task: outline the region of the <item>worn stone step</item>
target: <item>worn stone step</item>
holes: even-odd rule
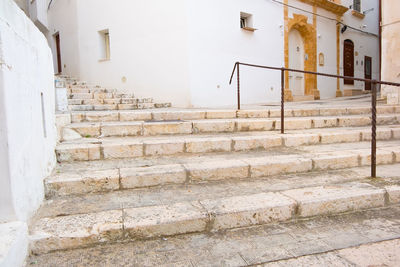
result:
[[[109,116],[116,116],[120,121],[155,120],[159,121],[166,120],[190,120],[213,119],[253,118],[251,119],[264,118],[280,118],[280,110],[276,109],[266,110],[241,110],[237,111],[233,110],[172,110],[154,111],[113,111],[100,113],[98,112],[76,112],[71,114],[71,122],[98,122],[109,121]],[[285,116],[288,117],[338,116],[345,115],[355,115],[370,114],[371,110],[370,107],[353,107],[349,108],[345,107],[340,107],[336,108],[311,108],[293,109],[289,108],[285,110]],[[377,110],[379,114],[393,114],[400,113],[400,106],[378,106]],[[117,115],[111,114],[116,113]]]
[[[166,102],[162,103],[154,103],[154,107],[157,108],[171,108],[172,106],[173,105],[169,102]]]
[[[83,99],[68,99],[68,105],[82,105],[83,103]]]
[[[180,234],[214,232],[223,230],[277,222],[283,222],[299,218],[321,215],[333,214],[379,207],[398,203],[399,188],[395,190],[386,190],[385,186],[373,185],[361,182],[351,182],[334,185],[310,187],[272,192],[267,192],[228,197],[181,202],[169,204],[117,209],[98,212],[54,217],[39,218],[30,228],[30,247],[33,254],[47,253],[56,250],[71,249],[90,246],[101,243],[113,242],[125,240],[140,240],[152,238],[172,236]]]
[[[99,105],[108,104],[110,103],[105,103],[103,99],[83,99],[82,101],[82,105],[95,105],[93,106]]]
[[[68,99],[68,103],[71,105],[75,105],[80,104],[87,105],[108,104],[135,104],[135,105],[139,104],[143,104],[143,106],[151,106],[152,102],[145,102],[145,99],[129,98],[118,98],[114,97],[108,98],[98,97],[96,98],[84,99],[72,98]],[[97,93],[99,94],[103,94],[106,96],[111,95],[108,93]]]
[[[68,107],[70,111],[103,111],[126,110],[135,110],[150,109],[155,108],[155,104],[153,103],[149,103],[127,104],[106,104],[106,102],[111,103],[116,102],[104,99],[86,99],[88,100],[83,100],[77,103],[84,103],[82,104],[70,104],[69,107]],[[122,99],[121,102],[123,101]]]
[[[86,149],[88,144],[94,144],[98,148],[97,152],[93,149],[92,156],[92,160],[94,156],[98,159],[118,159],[149,156],[158,156],[191,153],[232,152],[258,150],[267,150],[276,147],[294,147],[306,145],[345,143],[371,140],[371,130],[364,127],[362,128],[315,129],[303,131],[289,131],[284,136],[276,132],[263,132],[241,133],[213,135],[184,135],[168,137],[104,138],[97,139],[91,137],[99,134],[99,129],[95,127],[94,131],[89,133],[85,138],[59,144],[56,149],[57,158],[59,162],[81,160],[81,151]],[[400,126],[396,126],[388,127],[386,126],[377,128],[377,140],[400,140]],[[132,121],[130,126],[125,128],[126,132],[117,132],[120,134],[138,133],[142,130]],[[114,133],[104,128],[103,134],[109,135]]]
[[[69,105],[69,107],[68,107],[70,111],[97,111],[114,110],[118,110],[118,105],[109,105],[102,104],[98,105]]]
[[[280,120],[276,119],[210,119],[208,120],[194,120],[172,121],[126,121],[120,122],[116,121],[106,122],[91,122],[73,123],[67,127],[76,131],[82,136],[100,137],[115,136],[146,136],[163,135],[186,134],[217,133],[224,133],[280,130]],[[320,128],[367,126],[371,124],[371,117],[364,115],[355,115],[353,116],[327,117],[293,118],[287,118],[285,121],[285,130],[296,130]],[[380,115],[377,119],[377,125],[387,125],[400,123],[400,115],[392,114]],[[108,117],[111,119],[117,117]]]
[[[73,93],[69,95],[69,99],[93,99],[93,93]]]
[[[285,223],[268,224],[241,229],[226,230],[223,234],[219,233],[202,233],[183,235],[173,237],[112,244],[104,244],[87,248],[56,252],[37,256],[32,254],[26,261],[31,262],[38,266],[106,266],[111,265],[116,267],[129,266],[269,266],[394,266],[400,261],[398,252],[400,245],[400,205],[391,206],[329,216],[321,216],[298,220],[291,220]]]
[[[69,93],[72,94],[79,94],[83,93],[86,94],[91,93],[91,90],[88,88],[82,88],[78,87],[76,88],[72,87],[69,89]]]
[[[348,144],[339,144],[319,146],[298,147],[295,149],[253,153],[222,154],[197,156],[186,156],[162,159],[158,158],[139,159],[125,163],[120,161],[113,165],[113,161],[110,161],[111,165],[104,161],[100,161],[94,165],[91,161],[87,164],[70,164],[70,170],[64,169],[45,180],[46,196],[78,194],[155,186],[172,183],[178,184],[194,182],[204,182],[229,179],[248,179],[292,173],[299,173],[326,170],[342,169],[370,165],[370,149],[368,143],[350,143]],[[400,162],[400,147],[398,142],[387,142],[380,142],[377,151],[377,165],[394,164]],[[93,157],[92,153],[93,147],[88,147],[86,152],[81,154],[88,158]]]
[[[53,217],[68,215],[97,212],[118,209],[122,207],[129,208],[157,205],[174,204],[174,203],[198,201],[202,199],[209,199],[222,198],[252,194],[290,190],[308,187],[325,186],[357,181],[374,185],[379,184],[385,184],[386,188],[394,190],[400,183],[400,174],[396,173],[400,165],[399,163],[390,165],[378,165],[377,170],[380,179],[370,179],[370,167],[368,166],[331,170],[323,170],[306,173],[287,174],[247,179],[229,179],[197,183],[167,184],[140,188],[87,193],[59,195],[47,195],[48,199],[45,201],[36,215],[36,218]],[[111,171],[98,171],[97,175],[103,175],[108,172],[111,178],[113,174]],[[179,164],[175,165],[180,168]],[[73,174],[70,175],[72,180]]]
[[[81,93],[116,93],[116,90],[114,89],[109,89],[101,87],[87,86],[68,86],[68,91],[70,94]]]

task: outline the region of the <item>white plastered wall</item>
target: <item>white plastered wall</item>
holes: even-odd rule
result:
[[[80,79],[80,70],[79,66],[80,60],[80,52],[78,33],[77,0],[68,0],[66,1],[53,1],[48,12],[48,19],[49,31],[46,36],[53,55],[54,72],[58,73],[57,64],[57,55],[54,35],[58,33],[60,37],[61,45],[61,55],[62,69],[64,74],[67,74]]]
[[[400,83],[400,35],[399,37],[400,29],[400,1],[396,0],[384,0],[382,8],[382,59],[383,57],[382,66],[382,80],[389,81]],[[400,88],[398,87],[384,85],[382,88],[382,94],[387,97],[387,104],[400,104]]]
[[[155,0],[142,1],[120,0],[117,5],[114,1],[102,0],[87,0],[83,1],[72,0],[68,1],[56,1],[49,10],[50,31],[53,35],[56,31],[60,33],[62,58],[64,74],[68,74],[89,82],[94,82],[107,87],[117,88],[122,91],[135,93],[135,97],[153,97],[157,101],[171,102],[177,106],[190,106],[190,98],[188,66],[186,6],[186,0],[175,0],[171,1]],[[111,57],[109,61],[102,61],[100,48],[103,46],[99,37],[99,31],[109,29]],[[54,56],[56,55],[54,41],[50,35],[49,40],[52,44]]]
[[[192,106],[211,106],[234,105],[236,101],[236,91],[234,85],[228,86],[229,76],[235,61],[241,61],[278,66],[283,66],[283,7],[268,0],[202,1],[185,0],[164,1],[158,0],[144,1],[120,1],[117,6],[113,1],[95,0],[80,1],[72,0],[55,2],[49,12],[50,32],[49,41],[52,45],[54,56],[55,52],[54,41],[51,35],[60,32],[61,43],[63,72],[89,82],[95,82],[108,87],[114,87],[127,92],[134,92],[137,97],[152,97],[157,101],[170,101],[175,106],[187,107]],[[280,73],[243,68],[241,72],[243,89],[242,100],[245,104],[279,100]],[[110,38],[111,56],[110,61],[101,61],[99,31],[109,29]],[[253,34],[239,28],[240,11],[251,13],[254,17],[254,26],[259,29]]]
[[[255,0],[251,1],[239,0],[222,0],[218,1],[208,0],[199,1],[195,0],[190,0],[188,7],[189,28],[190,72],[190,86],[193,105],[211,107],[215,106],[236,105],[236,74],[230,87],[228,83],[235,61],[280,67],[283,67],[283,46],[284,42],[283,29],[283,6],[268,0]],[[243,104],[254,103],[278,102],[280,98],[280,72],[240,66],[241,101]],[[253,27],[257,29],[254,33],[240,28],[240,11],[253,15]]]
[[[43,180],[52,170],[55,163],[55,157],[54,153],[56,136],[54,120],[54,93],[52,56],[45,37],[43,35],[17,6],[13,1],[9,0],[0,1],[0,138],[0,162],[1,166],[0,187],[0,222],[15,221],[27,221],[42,202],[44,194]],[[42,114],[41,93],[43,94],[44,124]],[[44,126],[46,130],[46,138],[44,134]]]
[[[336,22],[322,17],[317,17],[317,71],[322,73],[337,74],[337,49],[336,42],[337,38],[336,31]],[[320,91],[320,95],[321,99],[328,98],[332,98],[336,97],[337,85],[337,79],[328,77],[318,76],[317,81],[318,88]],[[318,7],[317,12],[322,15],[329,18],[336,19],[336,15]],[[324,63],[322,67],[319,63],[319,54],[323,52],[324,58]]]
[[[379,2],[376,0],[363,0],[361,3],[361,11],[372,10],[367,12],[363,19],[353,16],[350,9],[343,17],[343,23],[366,32],[375,34],[376,36],[366,34],[348,28],[343,34],[340,34],[341,38],[340,40],[341,56],[340,55],[341,62],[340,67],[341,71],[341,75],[343,75],[343,46],[344,40],[349,39],[353,41],[354,45],[354,52],[359,54],[354,56],[354,77],[364,78],[364,59],[366,55],[372,57],[372,79],[379,79],[379,40],[378,36],[379,32]],[[343,79],[341,82],[341,88],[348,89],[360,89],[364,90],[364,82],[356,81],[355,80],[354,85],[344,85]],[[342,0],[342,5],[349,7],[354,2],[351,0]]]
[[[63,72],[86,81],[135,93],[136,97],[153,97],[156,102],[171,102],[178,107],[198,107],[231,106],[236,104],[236,81],[230,86],[228,82],[234,62],[239,61],[280,67],[284,65],[283,6],[270,0],[222,0],[216,1],[177,0],[167,1],[155,0],[143,1],[121,0],[117,3],[105,0],[84,0],[55,1],[49,11],[50,33],[48,37],[55,56],[55,51],[53,33],[60,32]],[[241,97],[242,103],[278,102],[280,98],[280,73],[241,66]],[[317,55],[322,51],[325,56],[325,65],[316,68],[320,71],[336,74],[336,22],[317,17]],[[373,58],[373,72],[377,74],[377,39],[348,30],[341,38],[341,48],[345,38],[357,39],[359,57],[370,54]],[[366,31],[377,28],[377,10],[367,14],[365,19],[361,22],[347,11],[343,22],[359,27],[366,23]],[[318,77],[318,87],[322,98],[336,97],[336,79]],[[101,39],[98,31],[109,30],[111,53],[111,60],[101,60]],[[253,15],[254,32],[246,31],[240,28],[240,11]],[[312,6],[295,0],[291,0],[288,4],[313,12]],[[289,8],[289,17],[293,17],[293,13],[302,14],[308,17],[308,23],[313,23],[313,14]],[[318,13],[334,18],[334,14],[318,7]],[[363,65],[356,65],[356,75],[363,75]],[[343,56],[341,51],[341,67]]]

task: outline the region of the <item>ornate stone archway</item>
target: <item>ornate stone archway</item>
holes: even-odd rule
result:
[[[285,31],[285,67],[289,68],[289,32],[294,29],[298,31],[301,35],[303,39],[304,43],[304,50],[306,57],[304,60],[304,69],[308,71],[317,71],[317,52],[316,31],[316,27],[315,23],[311,24],[307,24],[307,17],[303,15],[297,14],[293,14],[293,18],[288,18],[285,13],[285,20],[286,24]],[[320,98],[319,90],[317,88],[317,78],[315,75],[305,74],[305,95],[313,95],[315,100]],[[287,72],[285,75],[285,96],[286,100],[290,101],[293,99],[291,91],[289,87],[289,75]]]

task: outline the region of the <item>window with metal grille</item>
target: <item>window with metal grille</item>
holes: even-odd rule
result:
[[[353,10],[360,12],[361,12],[361,0],[353,0]]]
[[[100,61],[109,60],[110,60],[110,36],[109,31],[108,29],[104,29],[106,30],[99,31],[100,43]]]

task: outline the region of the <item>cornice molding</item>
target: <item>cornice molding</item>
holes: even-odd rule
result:
[[[349,8],[342,5],[337,2],[339,1],[333,2],[329,0],[299,0],[299,1],[315,6],[322,8],[335,14],[338,15],[342,16],[345,12],[347,12]]]

